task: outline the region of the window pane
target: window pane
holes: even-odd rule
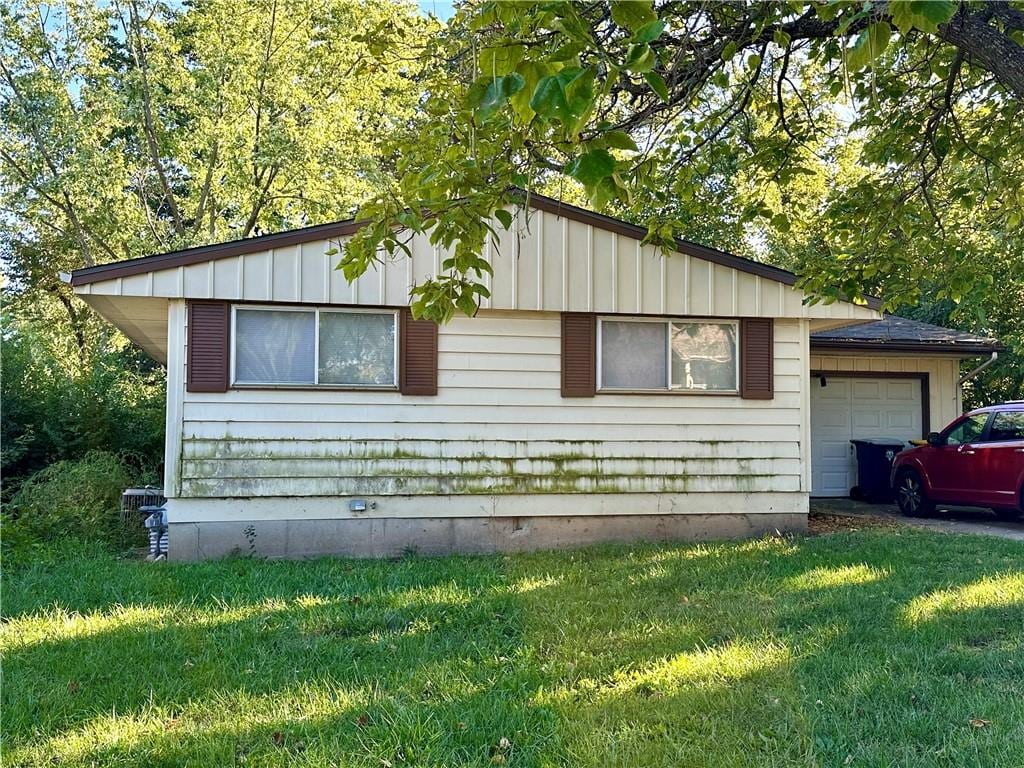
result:
[[[989,437],[993,441],[1024,441],[1024,411],[1007,411],[1005,412],[998,412],[994,415]]]
[[[735,391],[737,387],[737,349],[736,326],[730,323],[671,323],[672,373],[672,388],[711,391]]]
[[[315,316],[313,312],[250,310],[237,309],[236,314],[235,347],[235,381],[245,383],[314,384]]]
[[[667,375],[666,324],[662,322],[629,322],[603,321],[601,325],[601,387],[635,389],[667,389]]]
[[[382,385],[389,386],[395,384],[395,315],[391,313],[384,314],[321,312],[320,317],[319,343],[320,359],[319,380],[321,384],[334,384],[362,386]]]
[[[963,421],[948,434],[946,443],[952,445],[956,445],[973,442],[979,438],[984,428],[986,422],[988,418],[987,414],[979,414],[968,418]]]

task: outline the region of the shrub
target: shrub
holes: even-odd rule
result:
[[[122,491],[139,481],[131,457],[104,451],[89,451],[82,459],[60,461],[38,472],[28,479],[4,508],[2,536],[4,568],[16,567],[66,539],[92,540],[120,548],[140,543],[141,529],[127,527],[121,522],[120,503]]]

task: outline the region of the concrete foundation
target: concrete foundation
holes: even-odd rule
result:
[[[805,532],[808,517],[803,513],[720,514],[424,518],[315,519],[171,523],[169,557],[173,560],[198,560],[235,555],[283,558],[300,558],[330,555],[350,557],[392,557],[408,552],[426,555],[461,553],[477,554],[575,547],[604,542],[699,540],[754,537],[773,532]]]

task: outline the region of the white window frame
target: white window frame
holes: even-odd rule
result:
[[[736,396],[740,394],[740,358],[741,352],[740,323],[738,319],[726,318],[644,316],[611,316],[598,316],[596,340],[596,363],[597,391],[605,393],[638,393],[727,396]],[[736,346],[735,387],[730,390],[698,390],[672,386],[672,356],[670,328],[673,323],[696,324],[732,325],[735,330]],[[618,323],[625,322],[657,323],[665,326],[666,361],[665,386],[658,388],[608,387],[603,385],[603,346],[602,339],[603,325],[605,321]]]
[[[346,390],[394,391],[399,389],[399,337],[400,331],[399,310],[382,308],[357,308],[322,306],[271,305],[259,304],[235,304],[231,306],[230,351],[230,378],[232,387],[242,389],[307,389],[312,388],[323,389]],[[237,327],[236,320],[238,310],[245,310],[312,313],[314,317],[314,372],[313,383],[238,381],[236,375],[236,359],[237,355],[236,332]],[[393,369],[393,380],[391,384],[376,385],[320,383],[319,378],[320,361],[319,334],[321,313],[392,315],[394,324],[393,345],[394,364]]]

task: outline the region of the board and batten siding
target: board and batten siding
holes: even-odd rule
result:
[[[929,410],[931,430],[938,431],[963,413],[961,388],[957,384],[959,378],[960,358],[899,353],[873,355],[869,353],[857,354],[839,354],[812,352],[810,356],[810,371],[837,371],[862,373],[869,378],[872,373],[927,373],[929,382]]]
[[[776,320],[774,331],[774,400],[745,400],[737,396],[681,394],[599,394],[591,398],[562,398],[560,391],[560,315],[556,314],[484,311],[474,318],[457,317],[439,330],[437,396],[412,397],[393,392],[268,389],[237,389],[222,393],[185,392],[181,367],[188,354],[180,351],[169,375],[168,486],[178,499],[243,499],[247,515],[275,497],[336,499],[337,503],[314,505],[301,514],[349,517],[344,498],[361,497],[379,500],[374,516],[392,515],[388,497],[423,498],[419,507],[402,506],[401,516],[503,514],[489,500],[515,495],[566,495],[558,504],[510,508],[509,514],[565,514],[581,496],[650,493],[722,498],[721,511],[745,512],[764,505],[747,497],[803,499],[808,489],[802,466],[806,399],[806,320]],[[171,324],[187,323],[183,302],[172,302]],[[616,513],[652,513],[650,506],[639,500]],[[431,502],[428,496],[461,497],[465,503]],[[176,418],[180,444],[171,445],[171,422]],[[179,326],[174,335],[184,341],[188,331]]]
[[[484,255],[493,266],[494,274],[483,278],[493,294],[480,305],[485,310],[519,310],[732,317],[783,317],[839,320],[876,319],[875,311],[849,303],[805,304],[803,292],[784,283],[683,253],[664,255],[659,249],[628,236],[547,211],[517,209],[513,229],[506,231],[495,221],[499,237],[487,243]],[[440,273],[446,252],[431,245],[426,234],[411,238],[411,256],[384,260],[350,284],[337,268],[344,239],[314,241],[77,286],[74,291],[87,300],[94,296],[208,299],[259,302],[407,306],[411,287]]]

